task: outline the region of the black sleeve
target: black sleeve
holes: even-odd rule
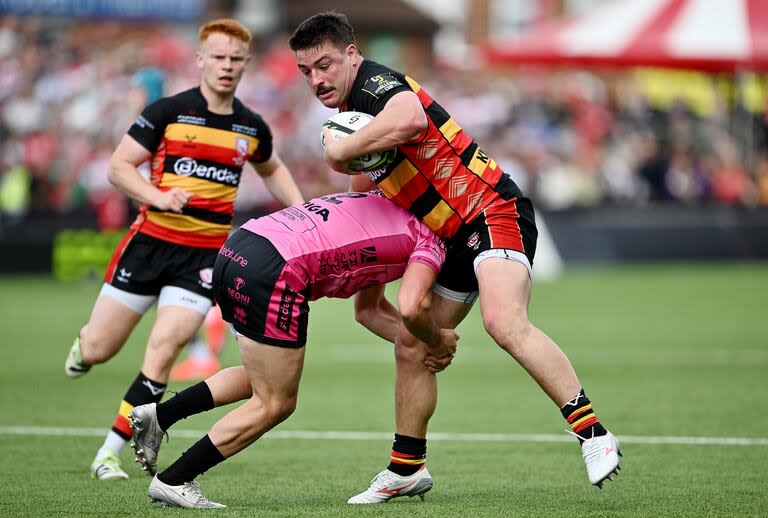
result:
[[[271,158],[273,151],[273,139],[271,131],[267,123],[261,118],[261,117],[257,116],[254,125],[257,129],[258,146],[250,158],[250,161],[256,163],[263,163],[267,161]]]
[[[374,116],[381,112],[389,99],[397,93],[404,91],[411,91],[410,87],[407,83],[404,76],[393,71],[384,71],[376,74],[364,80],[360,90],[356,92],[359,104],[359,110]]]
[[[167,98],[163,98],[153,103],[146,107],[139,117],[129,129],[127,133],[149,151],[153,153],[157,150],[162,140],[172,112],[170,105],[171,101]]]

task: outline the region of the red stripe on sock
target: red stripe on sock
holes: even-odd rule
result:
[[[598,422],[597,416],[593,416],[574,429],[574,432],[578,434],[578,433],[587,428],[593,425]]]
[[[113,428],[117,431],[121,433],[129,438],[132,437],[133,431],[129,424],[129,420],[125,417],[121,415],[118,415],[115,420],[113,424]]]

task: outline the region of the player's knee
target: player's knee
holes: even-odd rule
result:
[[[118,352],[122,344],[114,344],[114,339],[106,332],[100,332],[100,330],[92,326],[86,325],[80,330],[79,339],[81,354],[83,359],[87,364],[92,365],[103,363],[107,361]]]
[[[417,362],[421,363],[423,361],[424,351],[418,339],[409,333],[400,331],[401,332],[395,344],[395,357],[397,362]]]
[[[154,334],[150,336],[147,346],[147,357],[154,366],[161,370],[166,368],[170,368],[178,355],[185,342],[169,334]]]
[[[269,398],[264,401],[264,408],[269,420],[273,426],[278,424],[285,420],[293,414],[297,406],[297,396],[291,397],[275,397]]]
[[[495,314],[484,316],[483,321],[485,329],[498,345],[514,356],[517,351],[522,347],[526,340],[532,329],[532,325],[526,317],[520,314],[514,315]]]

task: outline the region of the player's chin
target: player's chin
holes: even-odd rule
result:
[[[216,90],[220,93],[229,93],[234,92],[237,86],[238,81],[219,81],[216,86]]]
[[[335,109],[339,107],[340,103],[338,97],[332,92],[327,92],[329,93],[318,95],[317,97],[324,106],[328,108]]]

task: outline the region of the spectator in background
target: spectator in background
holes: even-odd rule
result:
[[[681,144],[689,148],[692,171],[708,171],[706,152],[720,131],[751,146],[740,152],[747,196],[725,196],[737,204],[754,203],[759,166],[748,157],[766,150],[765,118],[755,120],[754,138],[745,141],[747,113],[734,118],[734,107],[722,102],[707,113],[695,112],[682,99],[665,108],[651,106],[631,71],[610,75],[598,75],[580,71],[526,70],[513,76],[482,70],[471,70],[450,81],[443,80],[442,70],[424,87],[444,100],[444,106],[509,164],[517,182],[546,208],[548,199],[536,199],[538,177],[554,168],[558,176],[569,174],[567,185],[587,185],[587,195],[560,197],[553,208],[630,203],[637,206],[649,203],[726,203],[706,190],[699,200],[669,192],[684,178],[666,179],[673,156]],[[21,154],[16,162],[34,175],[30,215],[42,210],[62,213],[88,208],[87,188],[77,176],[96,153],[103,135],[111,135],[117,142],[131,122],[124,93],[138,81],[151,90],[155,75],[163,75],[167,91],[180,91],[193,85],[197,77],[178,57],[188,55],[190,41],[173,26],[79,21],[66,24],[48,19],[4,17],[0,22],[0,121],[8,132],[0,131],[0,138],[13,142],[37,141],[48,132],[59,145],[55,158],[43,167],[26,162],[30,155]],[[248,72],[239,96],[244,103],[271,121],[279,152],[310,197],[343,189],[336,176],[317,171],[321,155],[317,140],[317,129],[330,112],[306,101],[300,76],[287,63],[283,34],[265,41],[261,65]],[[245,185],[249,195],[238,197],[238,209],[272,210],[276,207],[270,194],[258,180]],[[651,161],[636,143],[648,133],[655,135],[657,150],[656,159]],[[503,139],[501,150],[492,141],[503,135],[524,135],[538,146],[531,152],[515,137]],[[96,48],[87,44],[96,36],[103,43]]]
[[[14,224],[21,222],[29,208],[31,179],[28,170],[14,158],[14,147],[11,143],[7,143],[0,148],[0,229],[3,223]]]

